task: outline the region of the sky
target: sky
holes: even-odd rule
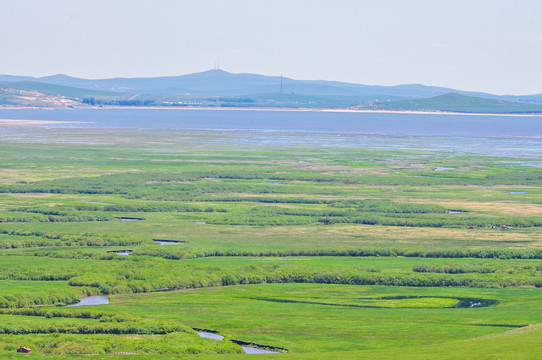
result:
[[[235,73],[253,73],[309,80],[334,80],[375,85],[422,84],[498,94],[542,94],[542,0],[221,0],[76,0],[0,0],[0,74],[42,76],[61,73],[78,77],[89,78],[173,76],[209,70],[219,63],[220,69]]]

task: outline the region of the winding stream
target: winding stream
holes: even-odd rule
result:
[[[453,306],[447,308],[475,308],[492,306],[498,304],[498,301],[493,299],[455,297],[433,296],[390,296],[379,298],[382,300],[412,299],[419,298],[449,298],[458,300],[458,303]],[[256,346],[268,347],[264,345],[260,345],[232,339],[231,341],[239,345],[246,354],[275,354],[280,352],[260,348]],[[70,307],[96,305],[102,305],[109,304],[109,300],[107,296],[102,295],[100,296],[91,296],[81,299],[79,303],[66,306]],[[346,304],[333,304],[317,302],[302,301],[275,299],[258,298],[257,300],[265,300],[263,301],[302,303],[324,305],[342,306],[368,308],[379,308],[375,306],[369,306]],[[212,339],[218,341],[223,341],[225,337],[212,330],[194,329],[200,337]],[[270,347],[267,348],[276,349],[283,351],[287,351],[286,349]]]
[[[252,346],[248,346],[248,343],[241,341],[233,340],[229,340],[241,346],[242,350],[247,354],[274,354],[280,352],[262,349]],[[222,341],[225,337],[220,335],[215,332],[207,331],[202,331],[198,329],[193,329],[196,330],[199,336],[204,338],[208,338],[219,341]]]
[[[279,353],[273,351],[265,350],[257,348],[245,346],[241,346],[242,350],[247,354],[272,354]]]
[[[67,305],[66,307],[91,306],[94,305],[105,305],[109,304],[108,296],[102,295],[96,296],[91,296],[83,298],[76,304]],[[246,354],[262,354],[279,353],[275,351],[260,349],[255,347],[244,345],[247,343],[239,341],[232,340],[232,342],[238,343]],[[196,330],[199,336],[204,338],[208,338],[219,341],[223,341],[224,337],[214,332],[206,331],[200,331]]]
[[[475,298],[456,297],[446,296],[390,296],[388,297],[382,297],[379,299],[388,300],[413,299],[432,298],[455,299],[459,301],[453,306],[443,307],[444,308],[473,308],[488,307],[498,305],[499,301],[493,299]]]
[[[499,302],[493,299],[473,298],[438,296],[386,296],[388,297],[372,298],[360,298],[360,300],[392,300],[441,298],[444,299],[453,299],[458,301],[457,303],[451,306],[445,306],[423,307],[424,308],[446,308],[450,309],[455,308],[476,308],[493,306],[498,304]],[[422,309],[419,307],[410,307],[408,306],[392,307],[384,305],[370,305],[356,304],[334,303],[319,301],[298,300],[274,298],[256,298],[251,299],[263,301],[282,303],[292,303],[329,306],[375,309],[400,309],[413,308]]]
[[[208,332],[202,331],[197,331],[197,332],[199,336],[204,338],[208,338],[220,341],[224,339],[224,336],[219,335],[215,333]]]

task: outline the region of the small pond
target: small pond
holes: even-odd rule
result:
[[[122,221],[140,221],[147,220],[143,218],[129,217],[116,217],[116,219],[118,219]]]
[[[134,250],[109,250],[111,251],[107,251],[107,253],[114,253],[120,256],[126,256],[130,255],[133,251]]]
[[[86,306],[93,305],[102,305],[109,304],[109,301],[107,296],[103,295],[98,295],[100,296],[92,296],[86,297],[82,299],[77,303],[75,304],[67,305],[66,307]]]
[[[189,241],[177,240],[157,239],[153,239],[153,240],[156,244],[163,245],[176,245],[189,243],[187,242]]]
[[[510,194],[525,194],[528,192],[522,191],[509,191]]]

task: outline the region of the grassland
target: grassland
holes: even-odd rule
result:
[[[231,339],[289,350],[280,357],[296,359],[337,358],[345,359],[430,358],[530,358],[540,349],[542,266],[542,173],[536,151],[493,151],[500,139],[483,139],[486,147],[480,152],[449,151],[456,139],[397,139],[403,146],[391,148],[390,139],[360,137],[357,146],[341,146],[320,134],[294,145],[279,142],[284,134],[257,134],[274,145],[264,148],[252,139],[256,134],[236,135],[214,131],[153,131],[26,128],[2,128],[0,151],[0,305],[0,356],[8,358],[20,344],[30,346],[38,359],[92,354],[99,358],[136,352],[142,358],[239,358],[241,350]],[[82,308],[64,308],[86,295],[109,295],[110,305]],[[214,330],[227,337],[223,342],[200,338],[192,328]],[[174,245],[158,245],[156,239],[182,242]],[[118,250],[131,251],[127,257],[114,253]]]

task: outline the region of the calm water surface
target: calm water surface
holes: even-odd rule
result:
[[[70,124],[46,125],[64,127],[159,129],[250,130],[367,134],[396,135],[431,135],[481,137],[531,137],[542,136],[542,117],[530,116],[515,117],[509,116],[423,114],[350,113],[311,111],[264,111],[176,109],[75,109],[71,110],[0,110],[0,118],[10,119],[55,120],[75,122]]]
[[[93,305],[102,305],[109,304],[109,301],[107,296],[103,296],[99,295],[101,296],[91,296],[81,299],[79,303],[65,306],[67,307],[86,306]]]
[[[0,110],[0,119],[19,119],[73,121],[69,123],[19,127],[0,127],[0,140],[5,142],[106,144],[121,141],[144,141],[143,135],[153,133],[160,134],[161,140],[172,143],[196,141],[233,146],[263,147],[302,146],[372,148],[370,149],[430,151],[451,152],[455,154],[476,154],[524,158],[515,160],[506,160],[510,165],[542,167],[542,117],[530,116],[496,116],[474,115],[355,113],[309,111],[253,111],[231,110],[149,109],[42,110]],[[149,136],[148,144],[157,145],[156,139]],[[74,135],[73,128],[82,129]],[[434,171],[448,171],[437,167]],[[163,150],[159,147],[152,151],[159,152]]]
[[[220,341],[224,339],[224,336],[219,335],[214,333],[199,331],[197,332],[200,337],[208,338]]]

